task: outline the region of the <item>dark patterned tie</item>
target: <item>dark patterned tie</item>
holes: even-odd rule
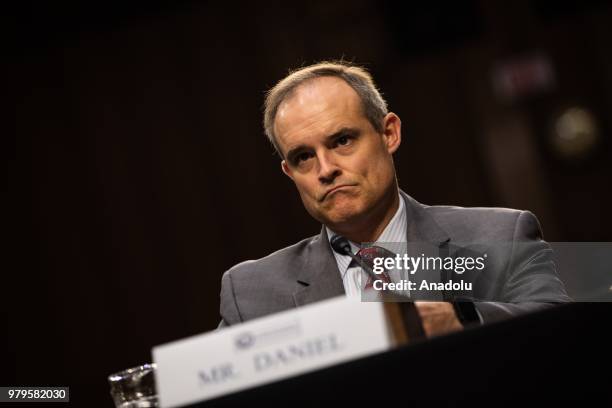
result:
[[[359,249],[356,255],[362,259],[370,268],[374,269],[374,258],[384,258],[389,256],[389,252],[383,248],[374,246]],[[377,279],[385,283],[390,283],[391,281],[387,271],[383,269],[383,272],[377,275]],[[374,279],[368,275],[368,280],[365,286],[365,289],[371,289],[374,283]]]

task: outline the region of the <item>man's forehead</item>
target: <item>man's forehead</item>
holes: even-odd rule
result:
[[[340,126],[340,122],[345,122],[342,126],[349,124],[348,121],[361,119],[362,113],[360,97],[346,82],[339,78],[331,77],[321,77],[306,82],[295,89],[291,96],[280,104],[274,123],[275,133],[280,142],[285,142],[286,136],[291,136],[297,132],[311,128],[314,130],[320,126],[327,128]]]
[[[306,108],[315,105],[337,105],[338,103],[350,105],[360,102],[359,97],[353,88],[343,80],[337,77],[319,77],[307,81],[297,86],[291,93],[279,106],[277,117],[293,111],[298,108]]]

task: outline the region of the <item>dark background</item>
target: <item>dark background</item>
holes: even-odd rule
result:
[[[216,328],[221,274],[237,262],[260,257],[318,232],[321,227],[307,215],[290,180],[285,177],[260,125],[264,92],[292,68],[326,59],[344,58],[367,66],[392,108],[402,119],[404,142],[396,157],[400,187],[423,203],[469,206],[499,206],[529,209],[539,217],[549,241],[611,241],[612,224],[610,206],[612,87],[612,9],[607,1],[468,1],[456,2],[344,1],[282,2],[85,2],[72,4],[53,2],[20,2],[4,8],[5,94],[11,107],[6,125],[6,239],[2,287],[5,352],[1,385],[69,385],[75,406],[110,407],[106,375],[151,360],[150,349],[156,345]],[[548,142],[556,116],[573,105],[591,110],[600,128],[599,145],[583,159],[564,160],[555,155]],[[492,76],[496,66],[534,54],[544,55],[554,68],[554,86],[507,101],[494,92]]]

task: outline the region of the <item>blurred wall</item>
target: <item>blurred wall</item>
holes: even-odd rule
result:
[[[15,45],[5,53],[9,68],[7,91],[17,111],[14,144],[7,151],[10,194],[16,212],[7,212],[11,242],[5,272],[4,311],[15,319],[3,338],[9,343],[4,384],[70,385],[73,401],[87,401],[86,407],[110,406],[106,375],[150,360],[151,346],[216,328],[221,274],[237,262],[260,257],[320,231],[320,226],[309,217],[265,138],[260,124],[263,93],[290,69],[323,59],[346,58],[369,67],[394,112],[402,118],[404,142],[396,157],[400,187],[423,203],[471,206],[506,206],[532,210],[540,217],[548,240],[611,240],[612,217],[608,210],[612,156],[609,137],[612,108],[612,61],[609,49],[611,13],[607,2],[518,2],[514,4],[469,1],[455,6],[436,4],[409,7],[401,2],[356,1],[314,2],[287,8],[284,3],[252,4],[181,2],[177,4],[152,3],[146,9],[105,3],[75,9],[49,5],[41,11],[21,5],[12,16]],[[496,65],[537,52],[546,56],[554,68],[554,87],[510,102],[496,96],[491,79]],[[556,115],[574,105],[592,110],[600,127],[599,145],[584,159],[567,161],[554,156],[547,141]]]

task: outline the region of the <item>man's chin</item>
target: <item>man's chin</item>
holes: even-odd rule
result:
[[[359,221],[363,219],[366,212],[365,205],[361,200],[351,199],[347,199],[347,197],[342,197],[342,199],[334,200],[333,205],[320,207],[316,209],[319,211],[309,211],[313,217],[333,230],[338,232],[352,229]]]
[[[329,214],[327,214],[323,223],[333,230],[338,232],[343,231],[350,230],[361,218],[362,213],[357,211],[340,211]]]

